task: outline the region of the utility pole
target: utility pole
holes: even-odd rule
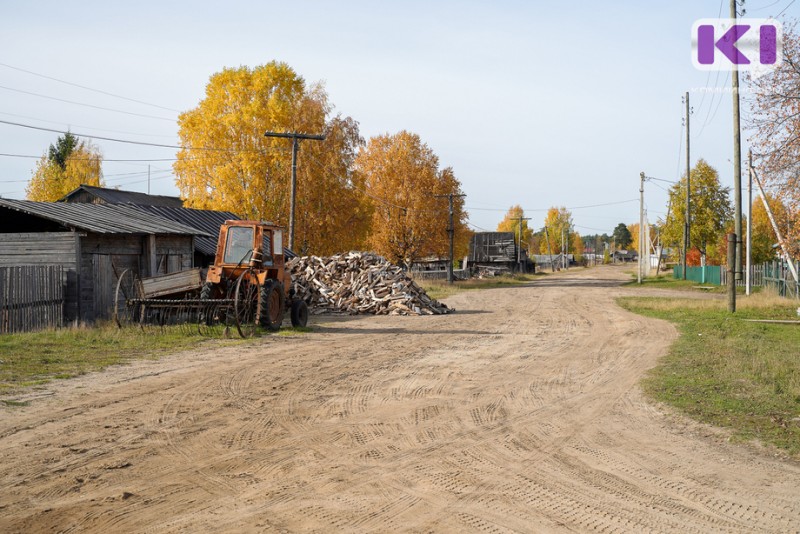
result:
[[[742,158],[741,153],[739,81],[738,65],[734,63],[732,67],[732,88],[733,110],[734,144],[734,188],[735,222],[734,232],[736,236],[735,277],[737,281],[742,279],[741,253],[742,247],[742,209],[741,186],[741,168]],[[734,27],[738,29],[736,25],[738,16],[737,7],[737,0],[730,0],[730,17],[733,21]],[[739,36],[738,31],[733,34],[733,42],[735,43]]]
[[[292,157],[291,180],[290,210],[289,219],[289,229],[288,248],[292,251],[294,247],[295,225],[296,187],[297,154],[299,146],[299,140],[312,140],[323,141],[327,137],[323,135],[304,134],[296,132],[283,133],[267,131],[264,135],[268,137],[292,139]]]
[[[150,194],[150,164],[148,164],[148,175],[147,188],[147,192],[149,196]]]
[[[453,284],[454,280],[453,268],[454,258],[454,210],[453,201],[454,197],[465,197],[465,194],[454,194],[439,195],[434,195],[435,198],[448,198],[449,212],[449,226],[447,227],[447,231],[449,238],[449,259],[447,271],[447,279],[449,284]]]
[[[748,211],[746,233],[746,256],[745,277],[746,295],[750,296],[752,287],[751,272],[752,250],[752,172],[748,172]],[[748,156],[748,169],[752,169],[752,150],[750,150]]]
[[[547,244],[547,247],[550,259],[550,263],[552,272],[555,272],[555,267],[553,261],[552,250],[549,239],[549,235],[547,226],[545,225],[544,227],[546,240]]]
[[[645,173],[640,171],[640,208],[639,231],[639,250],[638,259],[637,280],[638,284],[642,284],[643,258],[643,237],[644,233],[643,229],[644,225],[644,197],[643,195],[644,191]]]
[[[685,92],[685,114],[686,136],[686,208],[685,215],[683,256],[682,261],[683,266],[682,275],[683,280],[687,280],[687,255],[690,244],[691,216],[690,209],[690,198],[691,186],[690,173],[691,169],[690,148],[690,115],[689,92]]]
[[[521,253],[522,221],[526,221],[532,219],[528,217],[524,217],[520,216],[516,218],[518,222],[518,236],[517,259],[517,265],[520,272],[522,271],[521,264]]]
[[[787,262],[790,271],[796,284],[800,283],[797,270],[793,260],[789,253],[788,246],[783,238],[779,227],[776,222],[772,211],[767,200],[766,195],[760,180],[753,166],[749,168],[750,175],[755,179],[756,186],[758,187],[761,199],[766,210],[769,219],[779,243],[780,247]]]

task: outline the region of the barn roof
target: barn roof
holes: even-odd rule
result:
[[[0,199],[0,209],[9,209],[55,222],[69,228],[103,234],[140,234],[206,235],[206,231],[142,211],[132,206],[100,204],[34,202],[8,199]]]
[[[178,197],[155,195],[151,195],[144,193],[111,189],[83,184],[60,199],[60,202],[73,202],[73,198],[82,192],[86,192],[108,204],[129,204],[153,206],[173,207],[178,208],[183,207],[183,201]]]
[[[198,236],[195,241],[195,249],[204,254],[214,256],[216,252],[217,241],[221,226],[227,220],[237,220],[241,218],[231,212],[155,206],[136,206],[137,209],[174,221],[193,227],[204,232],[208,236]]]

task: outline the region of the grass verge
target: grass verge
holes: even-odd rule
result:
[[[12,392],[20,388],[44,384],[53,379],[68,378],[136,359],[157,358],[165,354],[194,347],[209,339],[198,335],[188,335],[179,328],[168,328],[156,335],[147,335],[137,328],[120,328],[110,325],[92,327],[52,330],[30,333],[0,335],[0,394]]]
[[[23,388],[39,386],[55,379],[69,378],[138,359],[154,359],[183,350],[187,350],[213,340],[220,343],[220,339],[187,332],[186,328],[179,326],[167,327],[144,333],[139,327],[118,328],[110,323],[93,327],[71,328],[0,336],[0,395],[12,393]],[[256,337],[272,335],[283,337],[301,336],[314,330],[309,327],[288,327],[276,332],[259,329]],[[246,343],[250,340],[242,339],[232,332],[225,334],[220,329],[220,335],[232,336],[224,340],[225,344]],[[25,406],[12,400],[1,400],[7,406]]]
[[[675,279],[670,272],[663,273],[656,276],[649,276],[642,279],[642,285],[638,284],[636,272],[630,272],[632,279],[624,285],[648,288],[657,288],[678,290],[701,293],[708,293],[727,294],[728,290],[727,286],[716,286],[708,283],[702,284],[698,282],[690,280]],[[745,294],[745,288],[741,286],[737,288],[737,294]],[[752,287],[753,293],[760,292],[762,288],[758,287]]]
[[[677,325],[681,334],[668,353],[643,381],[643,388],[652,398],[673,406],[699,421],[731,429],[736,440],[756,440],[779,447],[797,458],[800,454],[800,325],[748,322],[744,319],[797,319],[797,303],[764,292],[739,301],[736,314],[728,314],[725,301],[629,297],[619,299],[619,305],[633,312],[670,321]]]

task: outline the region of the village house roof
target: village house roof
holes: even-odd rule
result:
[[[54,222],[66,228],[104,234],[131,234],[136,235],[165,234],[206,236],[206,231],[143,211],[132,206],[101,204],[35,202],[9,199],[0,199],[0,222],[6,232],[26,232],[25,223],[16,217],[10,216],[9,211],[14,211]]]
[[[75,198],[84,195],[88,195],[97,199],[99,203],[114,204],[128,204],[154,206],[171,207],[179,208],[183,206],[183,201],[178,197],[155,195],[137,192],[119,190],[99,187],[83,184],[60,199],[59,202],[75,203]]]
[[[220,228],[226,220],[240,220],[238,216],[230,212],[169,207],[139,205],[137,209],[201,230],[207,235],[197,237],[195,241],[195,249],[204,254],[211,256],[215,255]]]

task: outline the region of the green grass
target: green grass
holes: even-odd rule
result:
[[[154,333],[143,332],[135,327],[119,329],[115,326],[107,325],[90,328],[73,328],[29,333],[0,335],[0,394],[11,392],[20,388],[43,385],[51,380],[72,377],[136,359],[156,358],[180,350],[192,348],[209,339],[198,335],[188,335],[179,328],[170,328]]]
[[[0,395],[13,393],[24,388],[40,386],[56,379],[66,379],[138,359],[155,359],[211,341],[227,344],[247,344],[253,341],[240,338],[233,328],[224,333],[221,328],[219,335],[228,339],[204,336],[180,326],[160,328],[153,327],[143,332],[139,327],[118,328],[110,323],[93,327],[71,328],[31,333],[0,335]],[[301,328],[289,327],[276,332],[258,328],[257,337],[270,335],[285,336],[300,336],[313,330],[309,327]],[[7,406],[12,406],[14,401],[3,401]]]
[[[431,298],[439,300],[467,290],[486,289],[505,287],[511,287],[520,286],[544,275],[538,274],[518,274],[516,275],[508,275],[479,279],[459,280],[450,285],[445,281],[438,280],[434,281],[423,281],[419,284]]]
[[[800,325],[753,323],[743,319],[797,319],[797,302],[761,293],[739,301],[736,315],[727,313],[725,301],[693,300],[631,297],[619,299],[620,305],[639,314],[668,320],[677,325],[681,335],[657,367],[652,370],[643,382],[644,391],[653,398],[673,406],[699,421],[728,428],[737,440],[757,440],[783,449],[795,457],[800,456],[800,339]]]
[[[663,273],[657,276],[649,276],[642,279],[642,285],[638,284],[636,272],[631,272],[631,280],[624,285],[631,286],[649,288],[669,289],[702,293],[711,293],[726,294],[728,290],[727,286],[717,286],[708,283],[702,284],[698,282],[689,280],[675,279],[671,273]],[[745,294],[745,288],[741,286],[737,288],[737,294]],[[758,287],[753,287],[751,292],[755,293],[760,292],[762,288]]]

